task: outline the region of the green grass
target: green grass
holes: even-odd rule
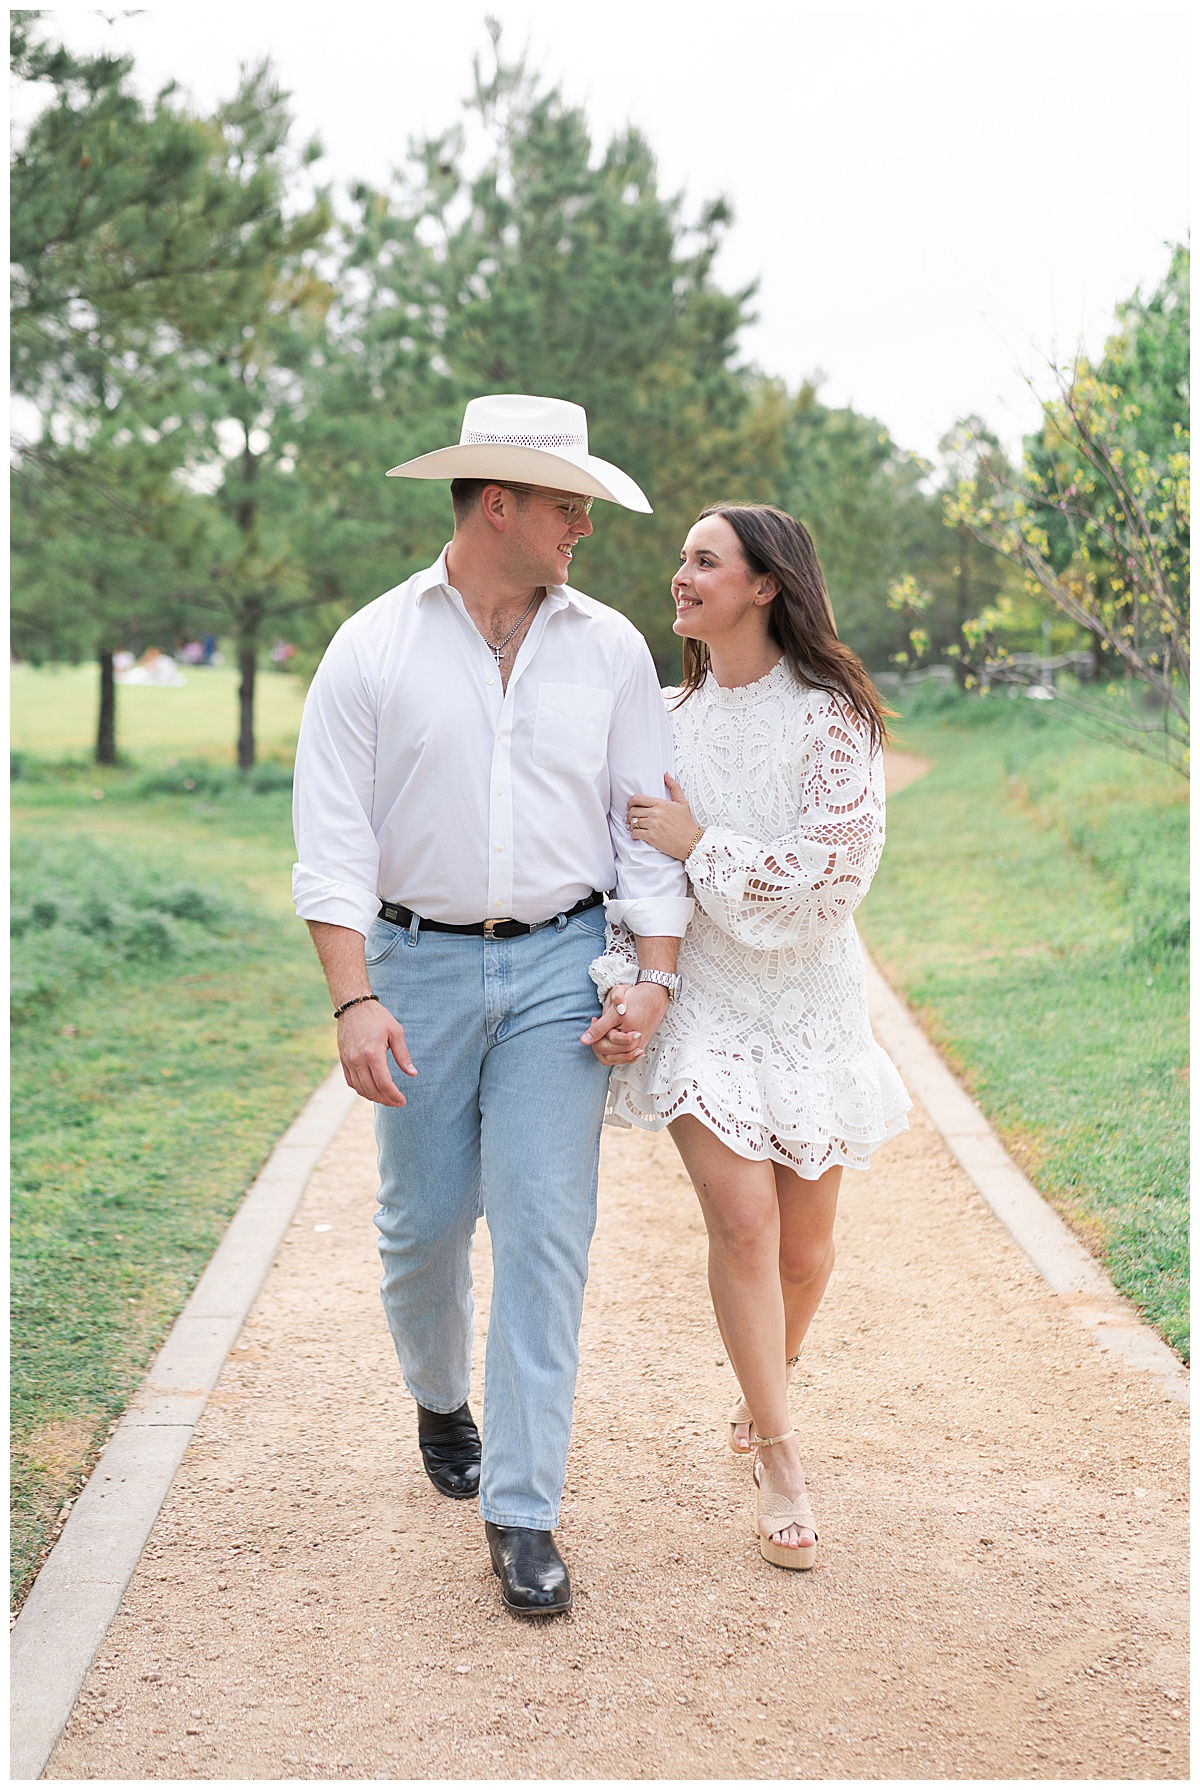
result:
[[[897,727],[897,744],[931,759],[934,768],[889,804],[889,839],[879,874],[860,915],[865,939],[1038,1186],[1107,1266],[1115,1282],[1186,1358],[1188,1352],[1187,1229],[1187,787],[1173,772],[1081,736],[1050,706],[992,698],[913,707]]]
[[[289,906],[290,820],[286,788],[255,791],[229,775],[171,795],[153,773],[30,765],[14,785],[13,1276],[12,1348],[13,1588],[19,1600],[54,1532],[56,1521],[205,1265],[244,1190],[282,1132],[335,1058],[327,998],[312,948]]]
[[[183,688],[117,685],[117,742],[119,752],[141,763],[162,762],[169,756],[204,757],[227,763],[235,759],[238,673],[231,667],[180,667],[187,681]],[[98,706],[98,670],[93,663],[77,666],[14,666],[11,673],[11,746],[15,751],[45,758],[88,753],[94,745]],[[256,683],[256,732],[261,757],[292,757],[306,686],[300,676],[261,671]]]

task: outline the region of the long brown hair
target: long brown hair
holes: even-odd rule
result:
[[[793,673],[803,684],[841,696],[869,728],[873,748],[887,740],[886,719],[890,714],[859,657],[839,639],[828,593],[815,546],[807,529],[787,512],[768,504],[718,504],[705,509],[697,520],[720,515],[737,534],[745,561],[753,574],[774,576],[781,588],[769,607],[769,634],[782,648]],[[683,639],[684,676],[680,701],[686,700],[706,679],[710,663],[709,648],[703,641]]]

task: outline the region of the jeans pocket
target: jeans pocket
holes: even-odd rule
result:
[[[405,929],[377,918],[372,924],[365,943],[366,957],[366,964],[369,969],[383,962],[389,957],[404,935]]]
[[[596,943],[603,945],[605,932],[605,909],[603,904],[598,904],[595,908],[571,918],[568,922],[568,928],[583,932]]]

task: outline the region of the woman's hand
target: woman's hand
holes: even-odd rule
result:
[[[607,1066],[636,1061],[645,1055],[646,1046],[665,1015],[668,1003],[665,990],[653,983],[632,985],[616,984],[606,996],[602,1012],[582,1035],[581,1042],[591,1046],[596,1057]]]
[[[644,840],[665,854],[684,862],[695,845],[699,828],[682,789],[678,782],[668,774],[663,778],[671,799],[658,799],[639,794],[631,798],[627,812],[630,830],[637,839]]]

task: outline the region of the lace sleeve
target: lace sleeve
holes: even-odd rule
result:
[[[696,898],[709,916],[736,941],[751,948],[772,949],[790,945],[808,953],[850,916],[869,888],[885,841],[881,754],[872,751],[867,726],[842,704],[833,704],[810,743],[802,769],[799,827],[769,845],[717,828],[707,829],[686,865]]]
[[[614,924],[610,922],[606,925],[605,953],[589,965],[589,974],[603,1000],[611,988],[619,983],[636,983],[639,966],[634,937],[623,923]]]

